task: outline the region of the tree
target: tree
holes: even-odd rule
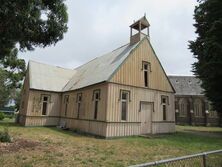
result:
[[[21,88],[23,77],[24,79],[26,67],[25,62],[23,59],[18,59],[17,56],[17,49],[14,49],[9,55],[0,60],[0,83],[1,81],[0,90],[0,105],[1,107],[7,104],[8,100],[13,99],[18,99],[17,96],[17,95]]]
[[[18,46],[21,51],[34,50],[34,47],[45,47],[56,43],[63,38],[63,34],[67,31],[67,23],[68,19],[67,14],[67,10],[63,0],[21,0],[17,1],[13,0],[0,0],[0,59],[1,59],[8,55]]]
[[[17,57],[18,50],[17,49],[13,49],[8,56],[6,56],[2,59],[0,59],[0,67],[4,70],[6,75],[7,75],[7,87],[10,89],[15,89],[20,88],[22,83],[21,82],[23,79],[25,75],[26,65],[24,60]]]
[[[205,92],[204,92],[206,96],[212,103],[213,108],[222,114],[222,0],[198,0],[199,4],[196,7],[194,13],[195,24],[194,25],[196,29],[197,36],[196,40],[190,42],[189,47],[194,56],[197,60],[193,65],[193,72],[202,82],[201,86],[204,88]]]
[[[17,58],[18,49],[21,51],[32,51],[36,47],[44,47],[56,44],[59,40],[63,39],[63,35],[67,30],[67,23],[68,19],[67,10],[63,0],[21,0],[17,1],[13,0],[0,0],[0,67],[0,105],[4,105],[11,98],[19,99],[17,97],[19,88],[21,88],[21,81],[23,80],[25,73],[25,61]]]
[[[0,68],[0,107],[3,107],[8,102],[9,98],[8,93],[9,95],[9,90],[6,85],[7,79],[7,77],[5,71]]]

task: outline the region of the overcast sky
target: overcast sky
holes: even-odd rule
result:
[[[155,51],[161,62],[167,74],[192,75],[191,69],[191,65],[194,61],[192,54],[188,49],[188,40],[191,40],[195,38],[193,23],[194,23],[193,16],[194,7],[197,4],[195,0],[92,0],[66,0],[65,2],[68,8],[69,21],[68,24],[69,29],[65,35],[63,40],[58,42],[55,46],[48,47],[44,49],[35,48],[35,51],[23,53],[19,53],[19,57],[25,59],[28,63],[28,59],[72,69],[108,52],[109,52],[120,46],[129,42],[129,35],[130,31],[129,26],[135,20],[139,19],[146,13],[147,18],[151,25],[150,30],[150,39]]]

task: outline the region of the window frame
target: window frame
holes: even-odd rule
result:
[[[167,113],[169,102],[169,96],[165,95],[161,95],[161,102],[162,108],[162,112],[163,116],[162,114],[163,118],[163,121],[167,121]],[[162,101],[165,100],[165,102]]]
[[[151,67],[151,63],[147,61],[142,61],[142,69],[140,70],[146,70],[150,72],[152,72]],[[148,65],[148,67],[147,65],[148,69],[144,69],[144,64]]]
[[[165,95],[161,95],[161,104],[166,104],[169,105],[169,96]],[[167,102],[163,103],[163,99],[166,99],[166,101]]]
[[[64,113],[66,117],[68,108],[69,100],[69,96],[71,95],[66,95],[68,94],[64,95],[64,101],[63,101],[65,105],[65,110],[64,108],[65,111]]]
[[[203,103],[201,99],[198,98],[194,100],[193,105],[194,116],[198,118],[203,118],[204,117],[203,110]]]
[[[101,89],[97,89],[93,90],[92,102],[93,101],[96,99],[96,96],[95,96],[97,92],[99,96],[100,97],[96,100],[100,100],[101,98]]]
[[[51,95],[49,94],[41,94],[41,104],[42,102],[41,107],[41,115],[43,116],[47,116],[48,114],[48,104],[50,103],[51,99]],[[45,102],[44,97],[47,97],[47,99]],[[44,106],[46,103],[46,108]],[[44,109],[45,108],[45,111],[43,111]]]
[[[49,94],[41,94],[41,102],[43,102],[43,97],[46,96],[48,97],[48,102],[51,102],[51,95]]]
[[[122,93],[123,92],[128,92],[128,101],[131,102],[131,94],[130,90],[120,89],[119,98],[118,100],[121,101]]]
[[[179,109],[179,116],[182,117],[187,117],[188,113],[187,114],[188,110],[188,102],[186,98],[181,98],[178,103]]]
[[[100,89],[97,89],[93,90],[93,95],[92,99],[94,102],[94,113],[93,118],[96,120],[98,117],[98,110],[99,102],[101,99],[101,90]],[[96,96],[98,93],[98,98],[96,98]]]
[[[144,82],[144,87],[148,88],[149,86],[149,72],[151,72],[151,66],[150,62],[144,61],[142,61],[142,67]],[[145,64],[147,67],[147,69],[145,69]]]
[[[82,93],[77,93],[76,98],[76,103],[82,102]],[[79,100],[79,97],[81,97],[81,100]]]
[[[76,97],[77,109],[77,119],[81,118],[80,117],[80,110],[81,112],[80,108],[81,110],[82,97],[82,93],[77,93]],[[79,99],[80,96],[81,99]]]
[[[121,117],[121,121],[127,121],[128,113],[128,105],[130,101],[130,91],[128,90],[120,90],[120,97],[121,105],[120,103]],[[127,94],[126,99],[123,99],[122,96],[123,93],[126,93]],[[125,105],[125,111],[123,111],[123,102]],[[125,115],[125,117],[123,120],[123,115]]]

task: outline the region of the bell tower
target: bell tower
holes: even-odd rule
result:
[[[130,26],[130,45],[132,45],[140,41],[141,40],[146,36],[149,38],[149,27],[150,25],[147,19],[146,18],[145,14],[144,16],[135,22],[131,25]],[[147,29],[147,32],[146,33],[142,32],[144,30]],[[136,30],[136,33],[133,33],[133,30]]]

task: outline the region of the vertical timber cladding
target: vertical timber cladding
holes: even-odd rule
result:
[[[112,78],[110,81],[116,83],[120,83],[120,84],[136,86],[140,87],[144,87],[144,79],[143,70],[142,66],[144,61],[149,63],[150,64],[149,68],[149,76],[148,80],[149,84],[149,88],[159,90],[170,92],[174,92],[166,75],[160,63],[153,50],[149,41],[145,38],[139,45],[131,54],[123,64]]]
[[[108,123],[107,128],[107,136],[115,136],[136,135],[141,134],[141,120],[140,103],[141,101],[150,102],[154,103],[154,111],[152,115],[152,133],[163,133],[174,132],[175,128],[175,122],[174,99],[174,91],[159,61],[154,52],[148,39],[143,39],[140,45],[135,49],[118,70],[110,80],[108,95],[107,120],[113,122],[120,122],[118,123]],[[130,90],[131,101],[129,102],[128,107],[127,121],[120,121],[120,106],[119,93],[120,89],[126,90]],[[167,111],[166,120],[163,120],[163,116],[161,100],[162,95],[169,97],[169,103],[167,106]],[[144,83],[143,62],[149,62],[148,84],[148,88],[144,88]]]
[[[107,116],[107,132],[106,137],[118,136],[122,136],[137,135],[141,134],[141,110],[140,106],[141,102],[149,102],[153,103],[152,124],[152,133],[165,133],[174,132],[175,124],[174,99],[174,95],[170,92],[166,92],[130,86],[126,86],[118,84],[113,83],[109,83],[108,90]],[[126,121],[121,121],[121,109],[120,94],[120,90],[130,90],[130,100],[128,104],[127,117]],[[161,96],[169,96],[169,105],[167,105],[167,109],[166,120],[163,120],[163,116],[161,100]]]
[[[26,118],[26,126],[54,126],[58,125],[59,122],[61,97],[61,93],[51,92],[47,91],[43,91],[30,89],[29,92],[29,96],[27,109]],[[49,97],[48,98],[46,110],[46,114],[44,116],[42,112],[43,106],[43,97],[45,96]]]
[[[104,84],[100,84],[91,86],[81,89],[68,92],[64,92],[62,95],[61,106],[61,112],[60,114],[61,118],[60,123],[65,123],[68,128],[98,135],[103,136],[105,136],[106,126],[106,114],[107,92],[107,83],[102,83]],[[100,96],[98,101],[97,112],[97,118],[95,119],[95,102],[96,98],[92,96],[96,93],[94,92],[99,92]],[[66,104],[64,103],[64,99],[68,94],[69,98],[67,108],[67,112],[65,113]],[[82,98],[81,97],[81,102],[77,100],[77,95],[81,94]],[[78,112],[78,107],[80,107],[79,111],[79,115]],[[80,105],[77,104],[80,103]]]

